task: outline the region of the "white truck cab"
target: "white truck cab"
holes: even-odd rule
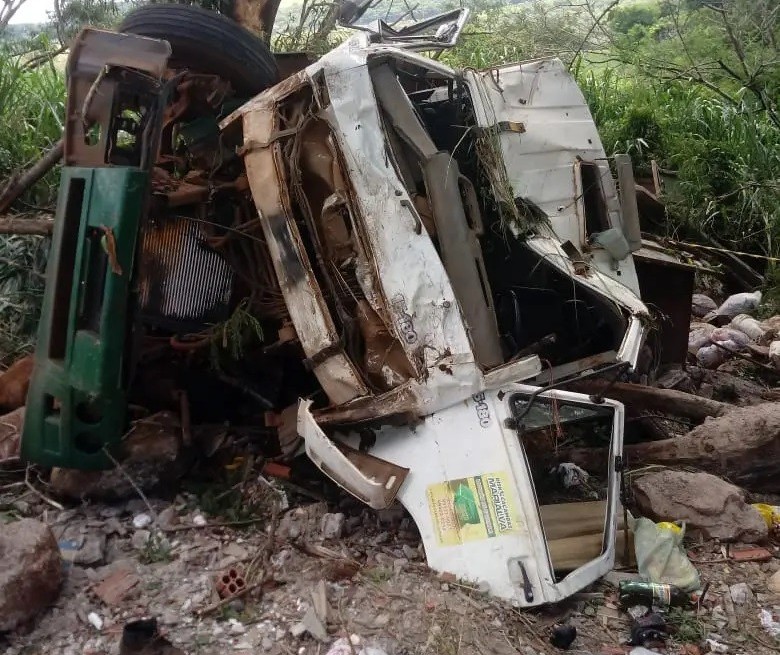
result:
[[[558,59],[545,59],[478,71],[456,71],[415,51],[452,46],[465,22],[467,10],[458,10],[398,31],[382,23],[360,32],[314,63],[252,99],[222,123],[222,129],[243,129],[243,153],[248,179],[287,308],[310,367],[328,398],[324,406],[301,400],[296,425],[308,455],[335,481],[372,507],[385,507],[397,498],[416,519],[431,567],[486,584],[492,593],[526,606],[559,600],[603,575],[614,563],[619,468],[610,460],[595,516],[603,530],[590,562],[557,564],[553,536],[562,534],[537,496],[547,466],[542,446],[553,434],[552,450],[573,429],[577,438],[598,438],[611,447],[610,459],[619,462],[624,418],[620,403],[559,391],[543,391],[537,385],[609,367],[636,367],[649,314],[641,300],[631,253],[639,242],[632,177],[622,161],[617,164],[624,193],[619,196],[593,119],[578,85]],[[375,435],[371,448],[350,448],[355,432],[368,430]]]

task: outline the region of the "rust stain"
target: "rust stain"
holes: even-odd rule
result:
[[[115,235],[114,234],[112,228],[102,225],[100,227],[103,233],[102,244],[106,251],[110,267],[113,273],[120,276],[123,274],[123,270],[118,260]]]

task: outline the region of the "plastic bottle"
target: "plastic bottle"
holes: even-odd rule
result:
[[[684,606],[696,603],[698,595],[689,593],[673,585],[643,581],[624,580],[619,583],[619,596],[620,602],[625,608],[637,605],[654,606]]]

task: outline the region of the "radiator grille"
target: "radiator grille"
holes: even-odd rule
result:
[[[233,271],[221,255],[206,244],[202,226],[195,221],[181,217],[167,217],[148,221],[143,233],[141,251],[141,264],[139,268],[139,290],[142,312],[146,322],[171,329],[197,329],[209,324],[225,320],[229,314],[229,306],[233,283]]]

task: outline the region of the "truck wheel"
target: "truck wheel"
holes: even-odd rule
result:
[[[250,97],[278,82],[278,72],[274,58],[267,45],[259,38],[227,17],[198,7],[175,4],[152,4],[138,8],[127,15],[117,30],[168,41],[172,47],[171,68],[187,68],[196,72],[218,75],[231,83],[238,96]]]

